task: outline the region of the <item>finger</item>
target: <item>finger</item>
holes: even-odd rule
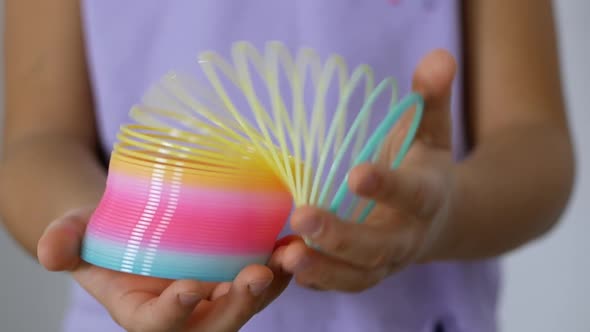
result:
[[[58,271],[71,270],[78,266],[80,262],[79,252],[81,243],[90,213],[90,209],[73,211],[54,221],[48,226],[38,242],[37,249],[37,256],[40,263],[47,269],[51,271]]]
[[[228,293],[214,301],[206,314],[199,318],[195,318],[196,322],[196,326],[195,330],[202,331],[236,331],[242,327],[257,311],[264,298],[264,293],[269,287],[273,281],[273,273],[268,267],[257,265],[251,265],[242,270],[234,280]]]
[[[421,94],[425,100],[425,110],[416,139],[437,147],[449,149],[451,144],[450,131],[451,123],[450,114],[452,86],[456,71],[457,66],[453,56],[445,50],[435,50],[422,59],[415,71],[413,79],[413,90]]]
[[[111,310],[111,314],[115,320],[123,327],[132,331],[179,331],[185,324],[188,318],[192,313],[198,303],[206,296],[203,291],[199,282],[191,280],[180,280],[172,283],[159,295],[151,292],[143,291],[129,292],[118,298],[116,302],[108,306]]]
[[[100,268],[89,264],[80,264],[73,273],[74,279],[106,308],[114,321],[129,331],[174,331],[179,326],[183,325],[195,307],[191,302],[210,297],[216,284],[191,280],[182,280],[176,281],[123,273],[117,271]],[[152,310],[159,312],[154,314]]]
[[[264,294],[264,297],[260,306],[259,305],[259,310],[265,307],[276,298],[285,290],[292,278],[292,274],[282,268],[282,258],[288,245],[296,241],[302,241],[299,237],[291,236],[282,240],[282,245],[275,250],[269,261],[268,265],[273,273],[274,277],[273,281],[268,289]]]
[[[362,269],[324,255],[308,247],[302,242],[297,242],[289,245],[285,250],[283,258],[283,268],[288,271],[294,273],[296,280],[300,285],[314,289],[323,290],[334,290],[350,292],[358,292],[369,288],[375,285],[387,275],[388,268],[374,269],[372,270]]]
[[[395,227],[383,227],[384,222],[377,225],[351,223],[342,221],[334,214],[312,207],[303,207],[294,211],[292,218],[292,229],[306,237],[325,254],[361,268],[376,268],[396,260],[400,250],[395,247],[401,244],[396,240],[397,236]]]
[[[231,288],[231,282],[224,282],[217,285],[211,295],[210,300],[213,301],[227,294]]]
[[[435,213],[442,200],[444,185],[443,181],[436,176],[437,173],[428,171],[425,169],[418,169],[400,168],[393,171],[384,169],[371,164],[363,164],[352,169],[350,173],[348,182],[350,190],[354,193],[364,198],[374,200],[398,211],[404,212],[405,215],[416,216],[417,218],[426,219],[430,217]]]

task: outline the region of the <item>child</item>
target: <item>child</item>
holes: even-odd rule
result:
[[[555,225],[569,197],[573,179],[573,155],[560,87],[550,0],[496,1],[316,1],[235,1],[223,0],[168,2],[155,0],[115,1],[6,1],[6,125],[1,169],[0,206],[3,220],[14,237],[49,270],[70,272],[75,282],[72,304],[64,325],[66,331],[238,331],[403,331],[496,332],[496,312],[499,275],[497,257],[543,235]],[[212,49],[226,55],[233,41],[248,40],[260,47],[266,40],[280,40],[291,47],[312,46],[324,56],[339,52],[352,64],[369,63],[380,77],[393,74],[400,82],[402,95],[413,89],[422,93],[426,100],[425,116],[416,140],[402,168],[392,172],[369,164],[352,169],[349,185],[352,191],[379,203],[365,225],[342,224],[334,215],[308,207],[297,209],[290,224],[296,235],[305,235],[324,249],[321,253],[306,247],[298,237],[290,237],[279,243],[268,267],[252,266],[245,268],[231,285],[182,280],[176,282],[109,271],[81,262],[78,255],[85,224],[104,191],[107,155],[96,150],[110,151],[120,124],[127,121],[127,112],[151,83],[172,67],[189,64],[200,50]]]

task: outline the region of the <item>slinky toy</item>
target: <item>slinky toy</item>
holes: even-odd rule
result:
[[[389,167],[398,167],[410,147],[422,117],[423,99],[413,92],[398,102],[396,81],[389,76],[376,84],[374,74],[368,65],[357,66],[351,74],[343,57],[332,55],[324,61],[313,49],[301,48],[294,57],[280,42],[269,42],[262,53],[248,42],[236,42],[231,51],[232,63],[210,50],[199,55],[199,75],[176,72],[166,75],[146,93],[141,103],[129,112],[136,123],[122,126],[111,156],[106,191],[89,223],[82,248],[82,258],[91,264],[119,271],[163,278],[220,281],[232,280],[239,271],[248,264],[264,264],[268,260],[277,237],[284,226],[294,206],[313,205],[328,209],[348,220],[363,222],[374,206],[374,202],[363,202],[348,192],[347,173],[354,166],[367,161],[376,162],[382,155],[381,150],[388,134],[403,137]],[[394,127],[405,114],[405,126]]]

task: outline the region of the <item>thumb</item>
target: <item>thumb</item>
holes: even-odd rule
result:
[[[273,272],[267,266],[251,265],[244,268],[233,281],[227,294],[213,301],[206,316],[202,316],[199,320],[200,325],[203,331],[237,331],[253,317],[257,312],[265,298],[266,291],[273,286],[274,278]]]
[[[421,124],[416,136],[416,140],[419,140],[428,145],[440,148],[447,149],[451,149],[451,121],[450,114],[452,90],[452,84],[455,77],[457,65],[453,56],[448,52],[444,50],[435,50],[424,57],[418,65],[415,71],[413,79],[413,90],[419,93],[424,97],[425,103],[425,108]]]
[[[37,256],[39,261],[47,270],[54,271],[74,270],[79,264],[80,260],[79,254],[81,242],[83,238],[87,223],[93,210],[88,208],[84,208],[70,211],[63,216],[50,223],[38,242],[37,249]]]

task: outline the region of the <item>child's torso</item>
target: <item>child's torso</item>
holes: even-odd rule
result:
[[[83,1],[83,19],[86,32],[90,72],[95,93],[96,111],[103,149],[110,151],[121,123],[129,121],[127,114],[131,106],[138,102],[146,88],[170,69],[195,63],[199,51],[211,49],[228,56],[232,42],[247,39],[259,47],[269,40],[280,40],[290,47],[307,46],[314,48],[323,56],[333,53],[341,54],[352,66],[362,63],[371,64],[378,76],[393,75],[400,83],[400,95],[409,92],[413,70],[420,59],[434,48],[446,48],[461,61],[459,2],[455,0],[386,0],[364,1],[360,0],[236,1],[225,0],[185,1],[136,0],[127,1]],[[292,285],[268,308],[253,318],[243,331],[359,331],[376,332],[385,331],[432,332],[436,321],[444,322],[447,332],[495,331],[497,268],[495,261],[468,264],[450,263],[413,266],[360,294],[348,294],[308,291]],[[111,324],[105,311],[77,286],[74,290],[74,302],[66,323],[71,331],[109,331]],[[461,81],[456,80],[453,104],[453,139],[456,155],[462,154],[464,145],[460,99]]]

